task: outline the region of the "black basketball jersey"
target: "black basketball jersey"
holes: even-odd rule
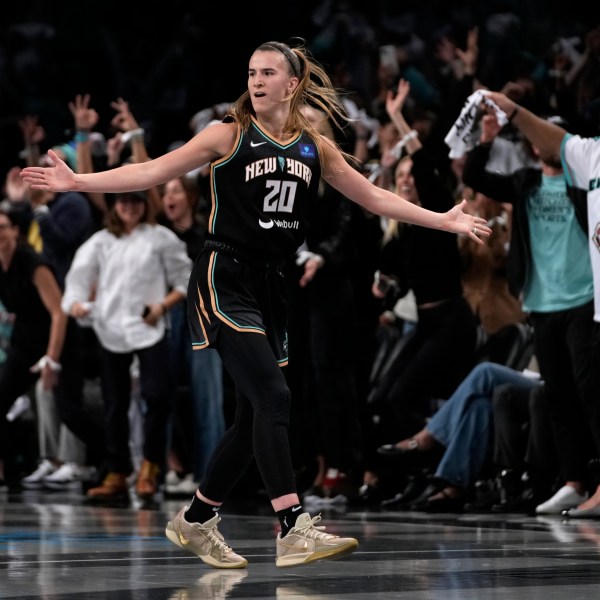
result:
[[[254,118],[247,132],[239,131],[231,153],[211,163],[210,169],[212,206],[207,230],[215,237],[262,255],[280,257],[294,253],[304,240],[309,204],[317,195],[321,172],[317,147],[310,136],[302,132],[283,145],[271,137],[260,126]]]

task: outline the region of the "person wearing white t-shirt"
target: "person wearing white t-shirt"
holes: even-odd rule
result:
[[[592,355],[592,377],[589,384],[594,391],[598,389],[600,364],[600,138],[588,138],[571,134],[558,125],[539,117],[499,92],[489,92],[485,97],[507,114],[509,120],[527,137],[529,141],[543,151],[560,156],[563,165],[565,177],[570,186],[587,191],[588,243],[593,274],[594,290],[594,307]],[[584,407],[591,429],[597,449],[597,455],[600,456],[600,400],[596,393],[589,393],[589,400]],[[584,502],[577,507],[565,511],[565,515],[580,518],[600,518],[600,485],[597,485],[594,493]]]

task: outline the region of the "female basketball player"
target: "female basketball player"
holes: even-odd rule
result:
[[[369,211],[399,221],[466,235],[480,243],[491,234],[483,219],[463,213],[464,201],[444,214],[426,210],[370,183],[333,142],[319,134],[300,111],[306,103],[321,109],[338,125],[343,126],[344,110],[326,72],[300,47],[293,48],[280,42],[266,42],[254,51],[249,61],[247,89],[232,106],[231,113],[223,122],[207,127],[181,147],[150,161],[92,174],[75,174],[52,152],[53,168],[28,167],[21,174],[34,189],[118,192],[144,190],[210,163],[212,204],[205,247],[195,262],[188,289],[188,313],[194,349],[216,348],[235,383],[237,400],[234,422],[213,453],[205,475],[191,503],[167,524],[167,538],[199,556],[205,563],[217,568],[244,568],[248,561],[234,552],[217,529],[219,508],[254,457],[273,507],[282,525],[277,539],[277,566],[282,567],[305,563],[354,550],[358,540],[328,534],[315,525],[320,519],[302,511],[294,480],[288,440],[290,393],[280,367],[287,363],[286,310],[281,266],[304,240],[308,199],[316,195],[321,177],[340,192]]]

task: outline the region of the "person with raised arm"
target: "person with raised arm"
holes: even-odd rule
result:
[[[600,374],[600,310],[600,260],[598,230],[600,219],[600,139],[593,137],[585,137],[568,133],[563,127],[551,121],[541,118],[500,92],[487,92],[486,99],[494,104],[507,115],[508,120],[522,132],[533,146],[537,147],[541,155],[554,156],[561,161],[566,182],[570,187],[587,191],[587,236],[592,270],[594,294],[594,311],[589,358],[591,365],[589,378],[586,384],[589,390],[582,405],[594,439],[596,451],[600,456],[600,404],[597,393]],[[578,505],[565,511],[566,516],[581,518],[600,518],[600,481],[597,474],[592,474],[592,493],[589,498]]]

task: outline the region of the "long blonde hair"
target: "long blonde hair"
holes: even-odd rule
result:
[[[326,171],[327,164],[323,163],[324,157],[322,150],[322,139],[318,130],[304,115],[301,109],[306,105],[321,109],[327,116],[328,120],[341,130],[347,125],[349,118],[339,96],[344,92],[334,87],[330,78],[322,66],[315,61],[304,46],[291,47],[284,43],[272,41],[264,43],[257,47],[255,51],[262,51],[279,52],[287,58],[289,76],[297,76],[300,82],[292,94],[288,119],[284,127],[284,132],[294,134],[302,130],[306,131],[314,141],[319,151],[323,171]],[[232,105],[230,113],[243,130],[247,131],[251,122],[251,117],[255,116],[249,92],[246,90]],[[341,150],[337,144],[332,142],[348,160],[356,160],[351,155]]]
[[[381,242],[383,246],[393,239],[399,237],[405,224],[404,222],[399,222],[388,218]],[[399,167],[412,159],[410,155],[406,153],[395,165],[393,171],[394,182],[393,185],[393,190],[397,195],[401,196],[397,183],[397,174]]]

